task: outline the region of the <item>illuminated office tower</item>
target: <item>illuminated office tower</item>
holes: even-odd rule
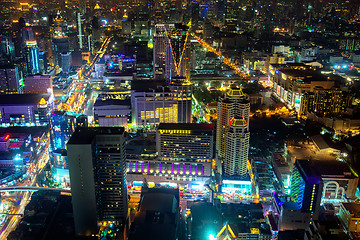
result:
[[[65,53],[61,53],[61,67],[63,72],[65,73],[69,73],[71,69],[72,64],[71,53],[72,52],[69,52]]]
[[[52,50],[53,62],[56,66],[57,65],[61,66],[62,61],[61,63],[62,58],[61,54],[64,53],[68,53],[70,48],[69,47],[69,38],[66,36],[55,36],[52,40]]]
[[[40,73],[39,62],[39,53],[37,43],[36,41],[26,41],[25,50],[25,54],[27,73],[30,75],[32,75]]]
[[[249,144],[250,134],[248,128],[248,123],[241,117],[234,117],[229,120],[229,125],[228,130],[226,134],[225,144],[224,167],[224,174],[230,176],[238,176],[242,178],[246,178],[248,176],[247,171],[247,167],[249,148]]]
[[[9,65],[5,66],[0,66],[0,93],[19,93],[19,85],[20,75],[16,66],[12,65]]]
[[[128,210],[127,203],[128,199],[127,196],[125,150],[125,131],[123,127],[99,127],[95,128],[78,128],[71,137],[67,143],[68,159],[71,186],[73,210],[76,235],[89,236],[98,233],[98,222],[109,221],[119,224],[124,224],[126,220]]]
[[[224,157],[225,153],[225,146],[226,134],[228,131],[229,124],[229,120],[234,117],[240,117],[244,118],[247,123],[247,132],[248,130],[250,110],[250,103],[247,95],[243,93],[241,89],[237,88],[232,88],[221,98],[219,99],[218,106],[217,130],[216,147],[217,152],[219,157]]]
[[[192,103],[191,98],[192,86],[182,82],[172,82],[169,86],[163,81],[141,80],[141,81],[132,81],[131,103],[132,115],[132,122],[138,126],[143,126],[156,125],[160,123],[190,123],[192,119]]]
[[[0,37],[0,56],[1,58],[12,59],[15,57],[15,49],[14,44],[10,37],[5,36],[1,36],[3,37]]]
[[[168,45],[168,40],[166,31],[169,31],[166,29],[170,29],[174,28],[174,24],[157,24],[154,29],[153,40],[153,75],[155,79],[164,79],[165,77],[165,61],[166,49]]]
[[[173,80],[170,84],[170,89],[174,96],[175,96],[174,100],[177,100],[178,117],[177,122],[180,123],[191,123],[192,119],[192,92],[193,86],[188,82],[186,82],[180,79],[176,80]]]
[[[155,78],[164,78],[169,81],[177,77],[185,77],[186,80],[189,80],[190,76],[190,48],[189,27],[185,25],[179,24],[157,24],[155,28],[153,44],[154,44],[153,50],[154,72]]]
[[[79,46],[79,47],[81,51],[83,47],[83,36],[84,36],[82,32],[82,20],[83,22],[82,17],[83,16],[80,12],[78,13],[77,14],[77,18],[78,30]]]
[[[161,159],[171,161],[179,161],[202,162],[211,162],[213,158],[214,124],[180,123],[160,123],[157,129],[156,141],[157,151]]]
[[[87,117],[81,114],[77,113],[61,111],[53,111],[51,115],[50,122],[50,141],[52,149],[50,155],[51,163],[51,167],[53,175],[57,181],[59,183],[68,185],[70,183],[69,178],[69,173],[68,162],[67,157],[66,144],[77,127],[87,127]]]
[[[306,212],[311,214],[313,219],[317,219],[319,213],[320,205],[323,189],[323,182],[320,175],[318,173],[311,165],[311,161],[307,160],[296,160],[293,168],[291,180],[291,191],[290,193],[292,201],[294,201],[302,212]]]

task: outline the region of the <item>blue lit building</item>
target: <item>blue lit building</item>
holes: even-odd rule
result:
[[[50,120],[51,128],[51,145],[53,150],[60,149],[66,149],[66,144],[68,140],[76,129],[77,125],[85,126],[86,128],[87,124],[86,117],[81,114],[71,112],[59,111],[53,111],[51,115],[51,122]]]
[[[295,163],[292,174],[291,183],[291,191],[290,195],[292,200],[297,204],[298,208],[303,212],[310,213],[313,219],[317,219],[319,212],[320,204],[322,195],[323,187],[323,182],[320,175],[315,170],[311,165],[311,160],[297,160]]]
[[[51,162],[53,175],[55,179],[58,183],[62,183],[66,185],[70,183],[68,164],[67,157],[66,144],[75,130],[79,126],[87,127],[87,120],[86,116],[77,113],[61,111],[53,111],[51,115],[50,123],[51,127],[50,135],[51,139],[51,146],[53,150],[51,154]]]
[[[28,75],[32,75],[40,73],[39,60],[39,53],[38,46],[36,41],[26,41],[25,50],[26,67]]]

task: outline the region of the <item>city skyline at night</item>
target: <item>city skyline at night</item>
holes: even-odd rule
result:
[[[0,239],[82,239],[121,240],[154,239],[163,240],[308,239],[360,239],[359,175],[360,163],[360,2],[355,0],[66,0],[0,0]]]

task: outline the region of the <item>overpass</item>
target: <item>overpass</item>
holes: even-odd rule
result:
[[[26,186],[25,186],[13,186],[9,187],[0,187],[0,192],[6,192],[15,191],[22,192],[26,191],[31,192],[41,190],[59,191],[66,193],[70,193],[71,195],[71,190],[69,189],[52,188],[44,187]]]

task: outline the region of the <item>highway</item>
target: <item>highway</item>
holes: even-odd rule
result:
[[[30,200],[33,192],[31,191],[27,191],[22,193],[20,197],[20,201],[19,205],[15,207],[11,214],[17,214],[15,215],[9,215],[7,220],[0,231],[0,239],[6,239],[10,232],[14,231],[22,218],[25,208]],[[39,157],[34,168],[30,167],[28,170],[30,183],[28,186],[35,186],[37,177],[43,170],[49,160],[49,149],[50,139],[48,139],[45,147],[43,151]]]
[[[110,42],[112,38],[113,37],[106,37],[100,48],[94,57],[91,63],[90,64],[89,68],[83,71],[80,71],[79,75],[79,79],[81,79],[90,77],[91,73],[93,70],[95,65],[105,53],[107,49],[108,45]]]
[[[243,71],[242,71],[240,67],[235,64],[228,58],[224,56],[223,55],[220,50],[216,49],[197,36],[195,34],[191,33],[192,37],[193,37],[204,47],[209,51],[216,54],[218,57],[222,59],[225,64],[234,70],[235,70],[235,73],[239,75],[239,76],[243,78],[247,78],[249,75]]]
[[[7,219],[4,224],[0,226],[0,239],[6,239],[11,232],[15,230],[22,218],[25,208],[31,199],[31,196],[34,191],[49,189],[47,190],[61,191],[67,193],[71,190],[41,187],[37,186],[37,177],[43,170],[49,160],[50,139],[48,138],[42,151],[35,164],[32,164],[28,169],[28,178],[24,181],[28,183],[24,186],[16,186],[0,188],[0,192],[13,191],[17,191],[21,192],[19,205],[14,208],[7,217]],[[88,69],[79,71],[79,79],[72,82],[68,89],[68,97],[66,102],[58,105],[56,110],[61,110],[78,113],[83,113],[87,108],[87,99],[84,92],[90,83],[84,79],[89,77],[95,65],[105,53],[112,37],[107,37],[94,57]]]

